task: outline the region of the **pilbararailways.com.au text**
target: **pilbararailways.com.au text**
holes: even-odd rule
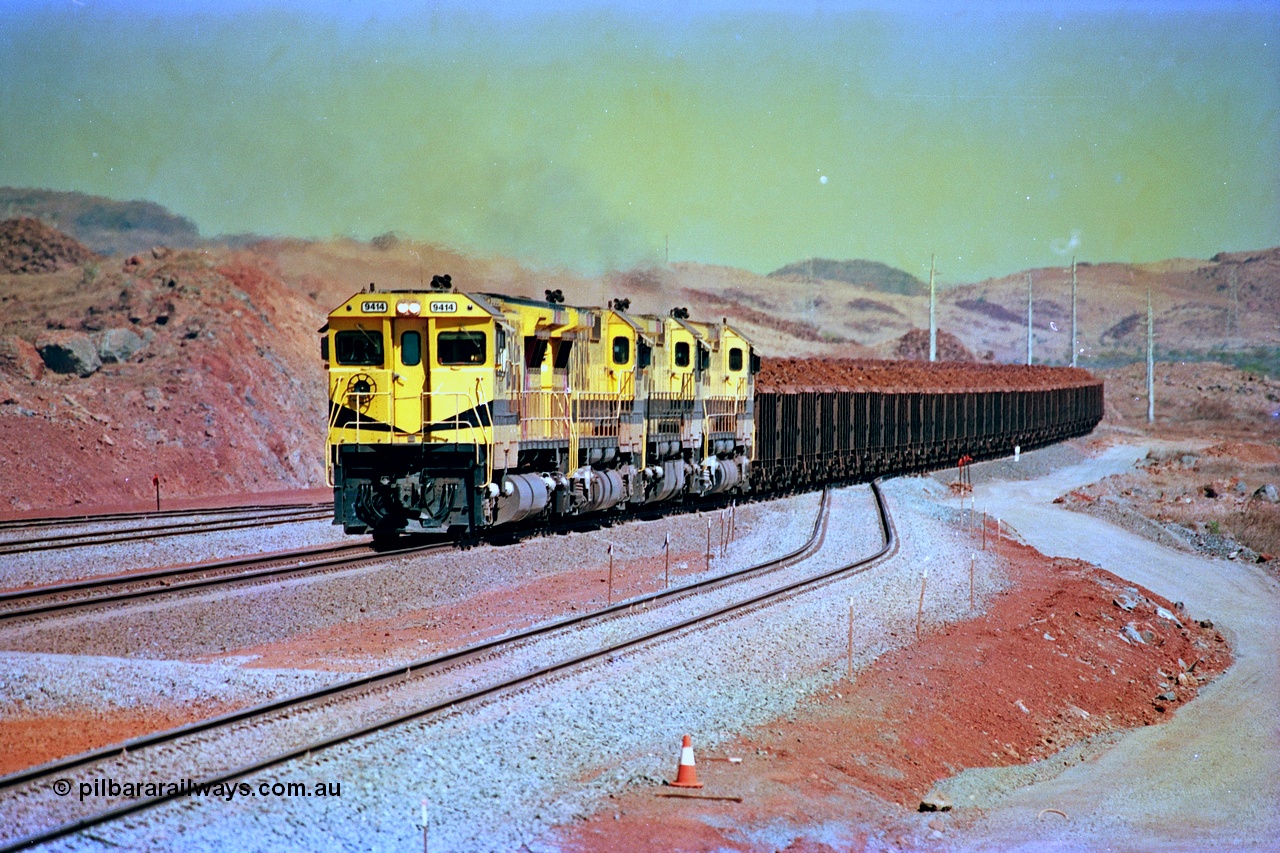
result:
[[[89,797],[128,798],[185,796],[216,797],[229,802],[238,797],[341,797],[341,783],[327,781],[307,782],[227,782],[209,783],[186,779],[176,782],[136,781],[121,781],[108,777],[73,783],[66,779],[57,779],[51,787],[58,796],[66,796],[76,790],[81,801]]]

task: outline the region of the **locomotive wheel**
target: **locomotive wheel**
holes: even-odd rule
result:
[[[393,530],[374,530],[372,533],[372,546],[375,551],[383,551],[394,550],[399,546],[401,537],[397,531]]]

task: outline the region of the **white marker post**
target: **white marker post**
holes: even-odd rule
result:
[[[609,563],[608,574],[607,606],[611,606],[612,600],[613,568],[613,546],[610,542],[607,547]]]
[[[920,594],[918,607],[916,633],[918,639],[920,635],[922,619],[923,604],[927,580],[927,570],[925,570],[922,577],[921,593]]]
[[[975,599],[974,580],[976,561],[976,554],[971,554],[970,575],[970,609],[972,612],[975,608]]]
[[[669,553],[669,533],[664,534],[664,560],[665,564],[664,575],[664,589],[669,587],[669,570],[670,566]]]
[[[854,608],[854,599],[850,596],[849,603],[848,640],[847,662],[848,679],[851,683],[853,679],[853,630]]]
[[[706,523],[707,525],[707,533],[705,559],[706,570],[709,571],[709,568],[711,556],[711,522],[709,518]]]

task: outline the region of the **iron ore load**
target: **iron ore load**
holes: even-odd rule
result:
[[[1063,368],[787,359],[760,361],[747,338],[727,322],[700,322],[678,308],[664,316],[632,314],[625,299],[601,308],[567,306],[557,291],[540,300],[454,291],[447,276],[437,276],[426,291],[360,292],[334,310],[320,333],[329,389],[327,473],[335,495],[335,521],[349,533],[381,537],[428,532],[475,536],[491,528],[751,493],[767,493],[947,466],[964,454],[980,460],[1090,432],[1102,416],[1102,384],[1085,371]]]

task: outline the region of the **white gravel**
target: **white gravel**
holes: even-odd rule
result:
[[[312,520],[238,530],[196,533],[125,542],[14,554],[0,554],[0,589],[49,584],[78,579],[296,549],[352,540],[342,533],[342,529],[324,520]]]
[[[455,606],[465,612],[466,602],[480,593],[549,578],[570,568],[607,563],[606,545],[613,543],[617,560],[644,555],[661,558],[663,537],[670,535],[673,585],[698,576],[706,546],[706,516],[685,514],[648,522],[629,522],[599,531],[533,538],[517,545],[491,546],[390,559],[350,569],[255,584],[178,593],[110,609],[70,613],[0,626],[0,648],[26,651],[169,659],[202,659],[347,623],[391,619],[416,610]],[[818,509],[820,494],[814,493],[744,505],[737,507],[738,537],[724,558],[713,558],[710,571],[716,574],[786,553],[805,543]],[[420,654],[363,660],[370,671],[442,650],[435,646],[423,646]],[[719,545],[719,513],[714,513],[713,548]],[[603,605],[607,591],[598,583],[591,590]],[[538,621],[560,614],[538,614]],[[692,552],[697,559],[676,559]],[[635,591],[617,590],[619,598]]]
[[[224,704],[257,704],[280,695],[309,689],[332,680],[332,674],[289,670],[250,669],[224,664],[197,664],[169,661],[143,661],[106,657],[0,652],[0,696],[5,697],[0,709],[0,721],[22,716],[84,710],[97,711],[151,707],[158,704],[183,705],[207,702],[212,698]]]
[[[955,513],[929,498],[942,488],[928,478],[891,481],[885,488],[903,542],[899,554],[861,575],[831,583],[776,604],[635,651],[437,721],[411,723],[288,765],[264,779],[341,782],[341,798],[243,798],[230,803],[188,800],[56,845],[68,849],[96,849],[104,842],[133,848],[205,850],[328,849],[405,850],[422,843],[416,823],[421,799],[430,801],[432,850],[541,850],[546,829],[594,809],[602,796],[630,784],[650,784],[673,771],[680,734],[692,733],[699,748],[710,749],[742,728],[789,713],[802,697],[832,684],[843,672],[849,598],[855,601],[856,666],[864,667],[884,651],[905,645],[913,635],[922,571],[929,569],[924,621],[930,626],[968,617],[969,557],[975,544],[946,523]],[[826,546],[808,565],[838,565],[874,550],[878,532],[865,486],[839,492]],[[979,607],[1006,584],[991,555],[979,554],[976,576]]]

